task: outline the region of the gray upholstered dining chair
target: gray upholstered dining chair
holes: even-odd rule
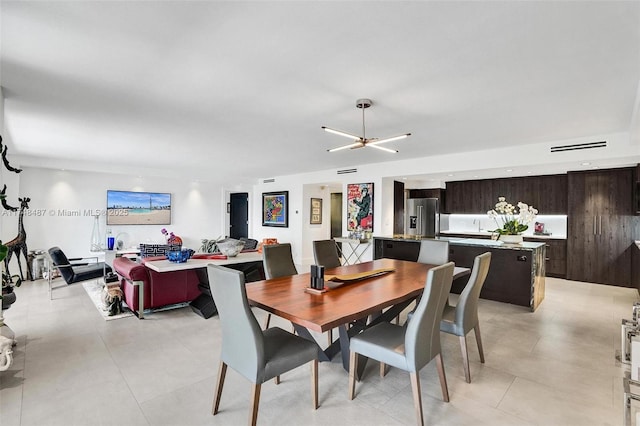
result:
[[[276,327],[262,331],[248,303],[243,272],[210,264],[207,269],[211,291],[217,306],[222,330],[221,357],[212,410],[213,416],[218,413],[223,387],[228,366],[252,382],[250,425],[256,425],[261,385],[274,377],[279,384],[279,375],[311,361],[312,395],[314,409],[318,408],[318,349],[315,343]]]
[[[338,253],[336,244],[334,240],[318,240],[313,242],[313,246],[314,260],[316,265],[322,265],[326,268],[334,268],[342,265]]]
[[[449,242],[444,240],[421,240],[420,245],[420,249],[417,262],[422,263],[436,265],[441,265],[449,261]]]
[[[264,245],[263,248],[263,264],[266,279],[271,279],[286,276],[296,275],[298,272],[293,261],[292,252],[290,243],[282,243],[284,244]],[[266,319],[264,328],[267,329],[270,323],[271,315],[269,312]]]
[[[419,371],[433,359],[436,359],[438,372],[444,401],[448,403],[449,397],[443,361],[441,351],[439,327],[444,306],[451,288],[454,268],[454,263],[450,262],[429,270],[421,299],[411,319],[404,327],[390,323],[380,323],[351,338],[350,343],[349,399],[353,399],[355,394],[355,376],[357,369],[358,354],[371,358],[409,372],[413,391],[415,408],[418,424],[423,425],[423,416],[419,378]]]
[[[449,260],[449,242],[445,240],[436,240],[429,239],[420,241],[420,248],[417,262],[432,265],[441,265],[447,263]],[[397,324],[400,320],[400,315],[395,319]],[[413,311],[409,313],[409,318],[413,315]],[[419,297],[415,302],[419,304]]]
[[[457,303],[455,307],[450,306],[447,302],[444,309],[443,318],[440,324],[440,331],[459,336],[463,361],[463,365],[465,376],[467,383],[471,382],[468,354],[466,340],[466,335],[473,329],[475,333],[481,364],[485,362],[481,338],[478,316],[478,303],[479,295],[488,273],[491,259],[491,253],[487,252],[475,257],[470,277],[464,289],[460,295]]]

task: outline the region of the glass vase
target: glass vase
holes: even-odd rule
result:
[[[99,217],[97,214],[94,219],[94,223],[90,243],[90,249],[93,253],[93,251],[102,251],[102,240],[100,234]]]

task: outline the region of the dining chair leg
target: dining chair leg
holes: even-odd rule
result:
[[[316,359],[311,362],[311,368],[312,390],[312,397],[313,409],[315,410],[319,407],[318,400],[318,360]]]
[[[333,335],[332,330],[334,329],[330,329],[327,331],[328,341],[328,345],[330,346],[333,342]]]
[[[279,375],[275,377],[274,378],[274,383],[277,385],[281,384],[280,383],[280,377]]]
[[[477,324],[474,328],[475,335],[479,352],[480,360],[481,363],[485,363],[483,349],[479,324]]]
[[[217,383],[216,384],[216,389],[214,393],[214,400],[212,408],[212,414],[215,415],[218,413],[219,405],[223,388],[225,378],[226,374],[227,366],[224,362],[221,361],[219,366]]]
[[[259,405],[261,386],[261,384],[252,384],[251,407],[251,413],[249,425],[255,426],[257,422],[258,409]]]
[[[271,315],[272,314],[268,313],[266,318],[264,328],[265,330],[269,328],[270,323]]]
[[[386,364],[382,362],[380,362],[380,377],[382,378],[386,375],[387,371]]]
[[[443,361],[442,354],[438,354],[435,358],[436,358],[436,364],[441,385],[441,388],[444,402],[449,402],[449,396],[448,389],[444,367]]]
[[[460,343],[462,356],[463,360],[463,365],[465,377],[465,379],[467,383],[471,383],[470,372],[468,353],[466,341],[466,335],[462,335],[464,336],[459,336]]]
[[[414,404],[418,426],[422,426],[424,424],[423,419],[423,414],[421,398],[421,391],[419,377],[419,372],[410,372],[410,377],[413,394]]]
[[[353,400],[355,396],[355,383],[357,367],[357,359],[358,361],[357,353],[353,351],[350,351],[349,375],[349,400]]]

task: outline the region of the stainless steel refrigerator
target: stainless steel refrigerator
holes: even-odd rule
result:
[[[438,198],[410,198],[406,200],[405,223],[405,234],[410,236],[421,237],[433,237],[438,236],[440,231],[439,210]]]

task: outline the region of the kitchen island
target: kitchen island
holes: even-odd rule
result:
[[[475,256],[488,251],[492,253],[491,264],[488,275],[480,295],[481,298],[503,302],[527,307],[533,311],[538,307],[544,298],[545,290],[545,244],[536,242],[524,242],[520,244],[507,244],[489,239],[438,237],[434,239],[449,241],[450,259],[458,266],[472,268]],[[389,258],[417,261],[420,246],[420,240],[413,237],[395,236],[393,237],[374,237],[374,259]],[[451,291],[460,294],[466,283],[466,279],[455,280]]]

